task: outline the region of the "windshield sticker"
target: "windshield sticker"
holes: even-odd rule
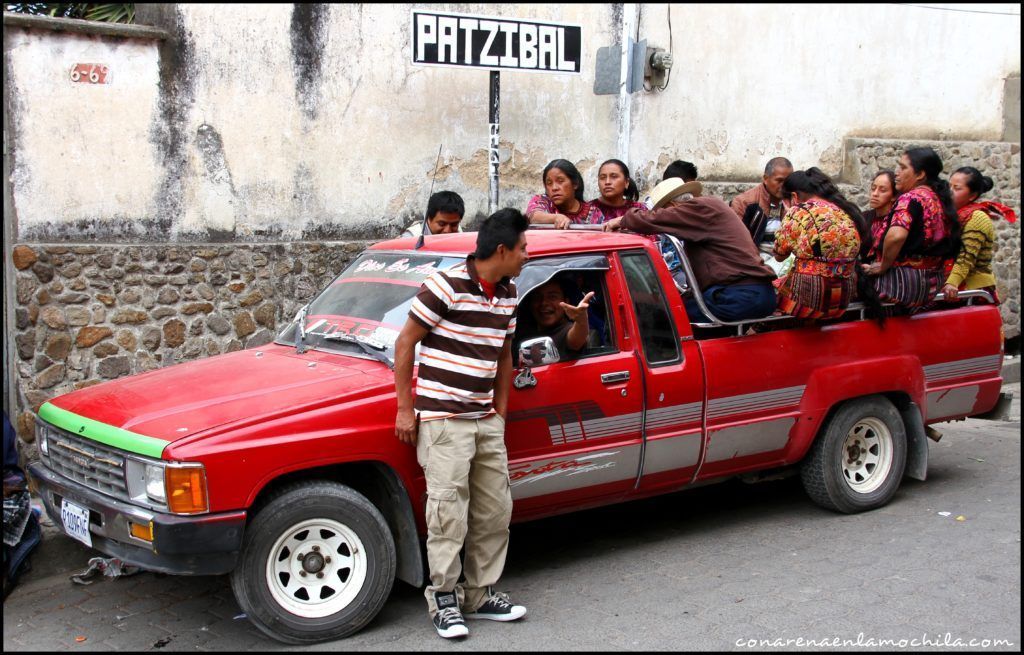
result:
[[[336,285],[351,283],[380,284],[392,284],[419,288],[422,283],[420,280],[408,280],[391,278],[369,277],[350,277],[337,280]]]
[[[381,260],[369,257],[356,264],[354,268],[347,272],[352,275],[363,273],[383,273],[371,281],[391,281],[397,279],[417,278],[422,279],[439,270],[440,259],[430,260],[417,264],[407,257],[400,258],[394,261]]]
[[[396,326],[389,326],[366,319],[337,316],[328,317],[310,317],[306,330],[307,336],[327,336],[344,334],[361,337],[379,342],[392,348],[400,333]]]

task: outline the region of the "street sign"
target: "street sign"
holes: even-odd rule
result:
[[[501,18],[414,10],[411,15],[412,46],[412,64],[417,65],[429,65],[482,68],[492,70],[512,70],[532,72],[567,73],[581,73],[582,29],[577,25],[529,21]]]

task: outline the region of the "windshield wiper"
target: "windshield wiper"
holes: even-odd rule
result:
[[[359,346],[362,351],[377,360],[385,364],[389,369],[394,370],[394,362],[382,351],[386,350],[386,346],[378,341],[343,333],[335,333],[333,334],[323,335],[321,338],[328,341],[339,341],[349,343],[354,343]]]
[[[305,351],[305,340],[306,336],[305,321],[309,305],[307,304],[300,309],[296,317],[297,324],[295,346],[296,344],[296,353],[302,355]]]

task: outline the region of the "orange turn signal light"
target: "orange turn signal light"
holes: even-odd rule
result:
[[[168,509],[172,512],[180,514],[194,514],[208,511],[208,501],[205,469],[201,467],[168,467],[165,474]]]
[[[131,535],[135,537],[149,542],[153,542],[153,526],[152,521],[145,525],[129,522]]]

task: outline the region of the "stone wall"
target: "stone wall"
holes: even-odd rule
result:
[[[33,439],[33,414],[47,399],[108,380],[181,362],[269,343],[304,303],[329,282],[368,243],[355,241],[342,243],[302,243],[247,245],[164,244],[156,245],[56,245],[22,244],[14,248],[16,307],[14,333],[19,412],[16,421],[19,436],[29,444]]]

